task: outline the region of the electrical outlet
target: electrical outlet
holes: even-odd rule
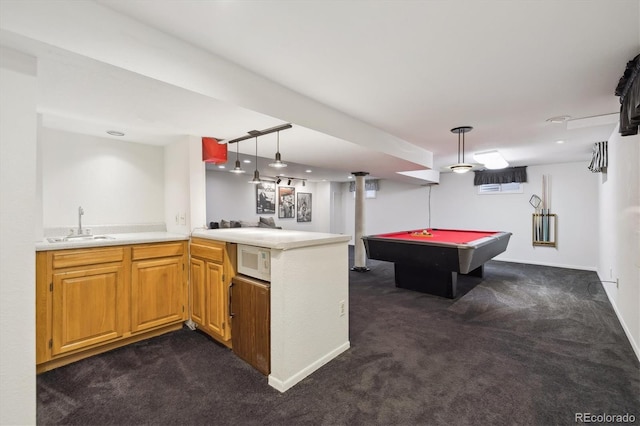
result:
[[[339,303],[339,316],[344,316],[345,314],[345,301],[343,300],[342,299]]]
[[[180,216],[180,225],[186,225],[186,213],[181,213]]]

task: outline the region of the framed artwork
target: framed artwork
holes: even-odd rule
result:
[[[297,222],[311,222],[312,212],[312,193],[297,193]]]
[[[275,182],[262,182],[256,185],[256,214],[275,214],[275,190],[276,186]]]
[[[295,214],[295,188],[291,187],[278,187],[278,218],[293,218]]]

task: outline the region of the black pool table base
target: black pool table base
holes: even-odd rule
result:
[[[438,269],[421,267],[399,263],[395,263],[395,279],[396,287],[435,295],[453,299],[457,296],[457,280],[458,272]],[[482,265],[466,274],[478,277],[484,277],[484,263]]]

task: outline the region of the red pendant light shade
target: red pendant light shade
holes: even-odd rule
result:
[[[227,162],[227,144],[219,144],[217,139],[210,137],[202,137],[202,159],[204,162],[216,164],[222,164]]]

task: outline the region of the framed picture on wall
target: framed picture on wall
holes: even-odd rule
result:
[[[311,222],[312,212],[312,193],[297,193],[297,222]]]
[[[294,218],[295,214],[295,188],[291,187],[278,187],[278,218]]]
[[[275,190],[276,186],[275,182],[262,182],[256,185],[256,214],[275,214]]]

